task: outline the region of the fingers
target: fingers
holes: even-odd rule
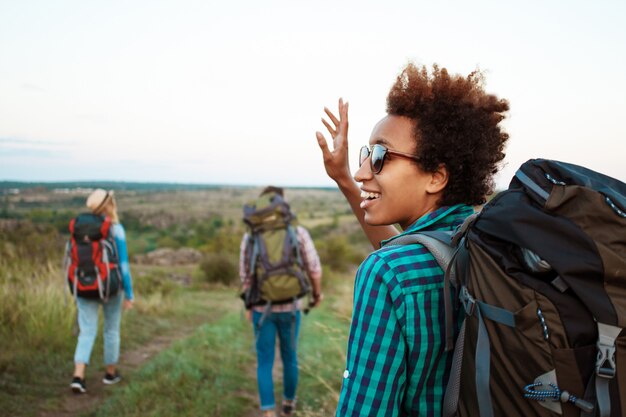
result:
[[[346,103],[340,106],[339,109],[340,120],[341,122],[345,122],[347,126],[348,120],[348,112],[349,104],[347,101]]]
[[[322,153],[325,160],[328,154],[329,155],[330,155],[330,151],[326,140],[321,132],[316,132],[316,136],[318,143],[319,146],[322,151]]]
[[[325,126],[333,138],[336,136],[337,132],[336,130],[332,128],[332,127],[326,120],[322,118],[322,122]]]
[[[339,114],[339,119],[326,107],[324,107],[324,111],[332,123],[328,122],[325,118],[320,119],[330,134],[333,140],[333,144],[335,149],[346,147],[348,124],[348,102],[344,102],[342,98],[339,98],[338,106]],[[316,131],[316,136],[324,157],[326,159],[331,156],[331,151],[329,150],[327,142],[322,133]]]
[[[335,126],[335,128],[339,126],[339,119],[326,107],[324,107],[324,111],[334,124]],[[340,110],[342,106],[340,103]]]

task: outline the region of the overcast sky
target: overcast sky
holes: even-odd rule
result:
[[[140,0],[128,1],[0,0],[0,180],[99,180],[332,186],[324,172],[314,131],[324,129],[320,121],[324,105],[335,109],[340,95],[350,102],[350,137],[353,171],[359,146],[367,143],[372,127],[384,115],[386,95],[397,74],[409,60],[430,66],[434,63],[464,75],[479,67],[486,74],[486,90],[509,100],[512,107],[505,125],[511,137],[507,150],[506,167],[498,178],[498,185],[504,188],[517,167],[528,158],[551,158],[583,165],[626,182],[626,1],[412,1]]]

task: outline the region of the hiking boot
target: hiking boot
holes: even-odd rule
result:
[[[117,370],[116,370],[114,374],[105,373],[105,375],[102,381],[104,384],[111,385],[115,384],[121,381],[121,376]]]
[[[81,394],[86,392],[86,385],[85,380],[79,377],[75,376],[72,380],[70,386],[72,390],[75,394]]]
[[[290,417],[294,415],[295,411],[295,399],[293,400],[284,400],[282,404],[282,409],[280,415],[280,417]]]

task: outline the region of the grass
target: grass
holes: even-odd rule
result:
[[[60,270],[50,267],[46,274],[32,276],[42,282],[33,288],[26,288],[15,283],[9,285],[6,281],[0,286],[3,312],[13,309],[10,326],[5,323],[1,326],[0,371],[0,410],[12,416],[36,416],[40,408],[57,408],[60,400],[59,393],[67,389],[67,384],[73,368],[73,354],[76,342],[74,333],[75,309],[71,296],[64,300],[63,292],[65,288]],[[196,325],[224,314],[224,306],[228,300],[236,300],[235,290],[230,288],[216,288],[209,291],[177,287],[164,293],[155,291],[143,297],[138,292],[135,309],[125,312],[121,328],[123,346],[122,352],[132,350],[158,335],[175,331],[182,327]],[[102,337],[100,332],[91,357],[92,366],[87,368],[87,378],[94,378],[102,372]],[[3,315],[3,321],[7,321],[7,317]]]
[[[148,415],[156,417],[179,416],[240,416],[253,407],[254,399],[250,394],[256,388],[255,379],[251,378],[250,371],[254,365],[254,358],[250,351],[249,329],[237,312],[232,312],[216,322],[199,327],[192,336],[178,342],[173,346],[160,354],[133,376],[132,382],[118,391],[96,411],[87,415],[96,417],[114,415],[127,417]]]
[[[218,310],[225,314],[219,319],[201,326],[189,337],[176,343],[158,356],[132,376],[132,381],[118,390],[96,410],[85,415],[91,417],[101,417],[115,415],[121,417],[151,416],[160,417],[190,416],[237,417],[251,415],[258,407],[256,376],[256,363],[250,324],[243,319],[240,311],[233,311],[233,306],[224,302]],[[335,311],[333,307],[340,304],[342,293],[329,297],[325,306],[313,310],[303,319],[299,347],[300,380],[298,390],[298,415],[305,417],[319,417],[333,414],[337,404],[342,372],[345,366],[345,352],[349,322],[342,312]],[[282,382],[275,379],[276,398],[281,398]]]
[[[191,328],[199,326],[192,336],[177,342],[127,378],[127,383],[107,394],[105,401],[87,415],[94,417],[113,415],[122,416],[241,416],[254,411],[258,406],[252,333],[248,322],[243,322],[236,288],[220,286],[185,287],[164,278],[192,273],[190,269],[181,267],[159,268],[142,266],[136,269],[136,280],[144,282],[136,286],[137,298],[135,309],[124,313],[122,324],[123,352],[137,348],[157,335],[178,330],[182,325]],[[59,393],[67,390],[76,338],[72,333],[75,311],[71,298],[65,303],[63,293],[66,289],[59,268],[47,263],[37,271],[29,269],[32,278],[41,282],[35,291],[18,286],[24,279],[5,279],[2,288],[4,301],[13,300],[12,332],[6,324],[0,328],[4,331],[0,360],[0,409],[12,416],[36,416],[40,409],[58,409],[62,399]],[[344,367],[346,342],[350,320],[353,272],[341,273],[326,269],[324,273],[325,303],[304,317],[299,344],[300,374],[298,410],[300,416],[317,417],[332,414],[336,406]],[[88,380],[96,380],[102,371],[102,342],[99,334],[87,373]],[[282,386],[281,381],[275,380],[276,396],[280,399]]]

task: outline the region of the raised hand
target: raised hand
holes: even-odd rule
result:
[[[333,150],[329,149],[328,142],[321,132],[315,132],[322,153],[325,169],[329,177],[334,180],[345,197],[371,243],[374,249],[378,249],[382,240],[395,236],[398,232],[393,225],[381,226],[371,226],[364,222],[364,210],[359,206],[362,200],[360,188],[350,172],[348,153],[348,105],[340,97],[338,106],[339,119],[327,108],[323,108],[331,122],[321,119],[330,134],[333,141]]]
[[[329,132],[332,139],[333,149],[329,148],[327,140],[321,132],[316,132],[316,136],[322,153],[325,169],[329,177],[339,184],[345,181],[352,182],[352,178],[349,165],[348,150],[348,102],[344,103],[343,99],[340,98],[338,104],[339,119],[325,106],[324,111],[330,120],[330,123],[322,117],[322,122]]]

